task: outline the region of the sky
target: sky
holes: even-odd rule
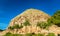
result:
[[[48,14],[52,16],[57,10],[60,10],[60,0],[0,0],[0,29],[4,30],[8,28],[7,27],[9,24],[12,18],[13,18],[24,11],[25,10],[31,8],[33,8],[43,11]]]

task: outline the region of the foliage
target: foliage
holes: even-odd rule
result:
[[[33,36],[37,36],[37,34],[33,34],[35,35],[31,35]]]
[[[38,22],[37,25],[38,26],[43,29],[44,29],[50,26],[51,24],[43,22],[41,23]]]
[[[15,27],[11,26],[7,28],[13,30],[14,28]]]
[[[32,34],[31,33],[27,33],[27,34],[24,35],[26,36],[32,36]]]
[[[57,25],[58,26],[60,26],[60,11],[58,11],[52,16],[51,20],[52,18],[53,23]]]
[[[37,36],[44,36],[44,34],[37,34]]]
[[[16,29],[20,29],[24,27],[21,25],[20,26],[17,24],[13,25],[15,26],[10,26],[9,29],[13,30]]]
[[[30,33],[28,33],[24,36],[44,36],[44,34],[39,34],[41,33],[36,34]]]
[[[21,34],[13,34],[13,36],[24,36]]]
[[[24,34],[13,34],[9,32],[4,35],[5,36],[44,36],[46,35],[44,34],[39,34],[41,33],[35,34],[30,33]],[[49,34],[45,36],[54,36],[56,35],[53,33],[49,33]]]
[[[9,32],[4,35],[5,36],[22,36],[22,34],[13,34]]]
[[[55,34],[54,33],[50,33],[46,36],[55,36]]]
[[[14,27],[16,29],[20,29],[24,27],[21,25],[19,26],[17,23]]]
[[[12,36],[14,35],[9,32],[4,35],[5,36]]]
[[[30,24],[28,20],[27,19],[24,23],[24,26],[29,26]]]
[[[47,22],[47,27],[51,26],[52,24],[53,26],[53,22],[52,19],[48,19]]]
[[[60,36],[60,34],[57,35]]]

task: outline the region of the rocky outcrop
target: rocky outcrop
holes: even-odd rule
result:
[[[42,29],[36,25],[38,24],[36,23],[41,22],[39,23],[43,22],[47,23],[47,20],[52,16],[50,16],[42,11],[35,9],[28,9],[26,10],[20,14],[16,16],[16,17],[12,19],[8,27],[8,29],[2,32],[2,33],[6,34],[4,33],[11,32],[13,34],[20,34],[33,33],[37,33],[35,34],[40,33],[46,34],[50,33],[54,33],[57,34],[55,35],[60,34],[60,27],[58,27],[55,25],[50,26],[48,29],[49,30],[43,29]],[[20,29],[14,28],[16,29],[10,30],[9,27],[13,27],[15,25],[20,25],[18,26],[22,25],[24,27],[21,28],[20,26]],[[30,24],[27,26],[25,25]],[[27,22],[25,21],[28,20]]]
[[[21,25],[22,23],[23,27],[23,28],[18,30],[17,33],[21,33],[19,34],[24,33],[40,33],[41,32],[41,28],[40,28],[36,26],[38,22],[47,22],[47,21],[50,17],[50,16],[42,11],[35,9],[29,9],[25,11],[14,18],[12,19],[9,26],[14,26],[16,24]],[[31,25],[29,26],[25,26],[23,25],[26,20],[27,18],[28,20]],[[14,32],[16,33],[15,30]]]

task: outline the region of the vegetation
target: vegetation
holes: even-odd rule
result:
[[[38,34],[28,33],[24,36],[44,36],[44,34],[39,34],[41,33]]]
[[[60,36],[60,34],[57,35]]]
[[[38,21],[37,26],[43,29],[45,29],[54,24],[60,27],[60,11],[58,11],[55,13],[54,14],[50,19],[48,19],[47,23],[43,22],[39,22]],[[10,26],[9,29],[13,30],[14,29],[18,29],[16,30],[23,28],[23,26],[21,24],[20,26],[17,24],[13,25],[15,26]],[[32,33],[28,33],[24,35],[27,36],[44,36],[46,35],[42,34],[36,34]],[[12,34],[8,32],[5,36],[24,36],[21,34]],[[27,19],[23,24],[24,26],[28,26],[31,25]],[[56,35],[53,33],[50,33],[47,35],[46,36],[54,36]],[[60,36],[60,34],[57,35]],[[1,31],[2,31],[2,30],[1,29]]]
[[[30,24],[28,20],[27,19],[24,23],[24,26],[29,26]]]
[[[38,26],[43,29],[48,28],[51,24],[50,25],[48,21],[48,23],[43,22],[39,23],[38,21],[37,26]]]
[[[54,33],[50,33],[46,36],[55,36],[55,34]]]
[[[52,16],[51,20],[52,19],[51,21],[56,25],[60,27],[60,11],[58,11]]]
[[[24,36],[21,34],[13,34],[13,36]]]
[[[37,36],[46,36],[43,34],[37,34]]]
[[[42,23],[44,22],[40,23],[38,21],[37,26],[39,26],[41,28],[46,28],[46,23]]]
[[[16,29],[20,29],[24,27],[21,25],[19,26],[17,23],[14,27]]]
[[[46,24],[45,22],[39,23],[38,21],[37,26],[39,26],[39,27],[44,29],[49,27],[50,26],[54,24],[60,27],[60,11],[58,11],[49,19],[48,20]]]
[[[32,36],[32,34],[31,33],[27,33],[27,34],[24,35],[26,36]]]
[[[9,32],[4,35],[5,36],[22,36],[22,34],[13,34]]]
[[[38,34],[29,33],[25,34],[13,34],[9,32],[4,35],[5,36],[55,36],[55,34],[53,33],[48,33],[47,35],[38,33]]]
[[[4,35],[5,36],[14,36],[9,32]]]
[[[8,29],[13,30],[14,28],[15,27],[12,26],[8,27]]]
[[[5,36],[44,36],[44,34],[38,34],[28,33],[24,35],[22,34],[13,34],[9,32],[4,35]]]
[[[15,26],[10,26],[9,29],[13,30],[16,29],[20,29],[24,27],[21,25],[20,26],[17,24],[13,25]]]

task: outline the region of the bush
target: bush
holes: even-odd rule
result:
[[[24,36],[21,34],[13,34],[13,36]]]
[[[24,23],[24,26],[29,26],[30,24],[28,20],[27,19]]]
[[[58,12],[57,10],[55,14],[54,12],[54,14],[51,19],[52,19],[53,23],[60,27],[60,9]]]
[[[43,23],[39,23],[38,21],[37,26],[39,26],[39,27],[44,29],[50,26],[50,24],[42,22]]]
[[[5,36],[24,36],[21,34],[13,34],[9,32],[4,35]]]
[[[13,34],[9,32],[4,35],[5,36],[44,36],[46,35],[44,34],[37,33],[39,34],[32,33],[22,34]],[[53,33],[47,33],[49,34],[45,36],[54,36],[56,35]],[[57,35],[60,36],[60,34]]]
[[[12,36],[14,35],[9,32],[4,35],[5,36]]]
[[[14,27],[16,29],[20,29],[24,27],[21,25],[20,26],[17,24],[15,24]]]
[[[27,34],[24,35],[26,36],[32,36],[32,34],[31,33],[27,33]]]
[[[11,26],[9,27],[8,28],[8,29],[13,30],[15,29],[13,28],[15,27]]]
[[[16,29],[20,29],[24,27],[21,25],[20,26],[17,24],[16,24],[13,26],[7,27],[12,30]]]
[[[54,33],[50,33],[46,36],[55,36],[55,34]]]
[[[20,24],[19,28],[23,28],[22,24],[21,26]]]
[[[60,36],[60,34],[57,35]]]
[[[44,34],[37,34],[37,36],[44,36]]]

